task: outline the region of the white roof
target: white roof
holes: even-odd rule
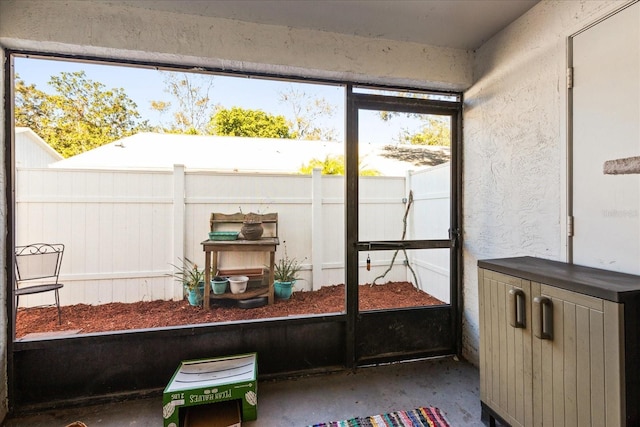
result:
[[[219,136],[203,136],[176,134],[139,133],[134,135],[52,164],[55,168],[144,169],[172,168],[176,164],[184,165],[188,169],[211,169],[221,171],[295,173],[312,159],[324,160],[328,156],[344,155],[344,145],[338,142]],[[372,147],[360,147],[361,167],[365,169],[375,169],[388,176],[403,176],[407,170],[420,168],[415,163],[383,157],[388,153],[388,148]],[[444,147],[419,147],[420,152],[442,151]]]
[[[62,160],[63,156],[56,151],[39,136],[29,128],[25,127],[15,127],[15,142],[16,148],[15,159],[17,167],[46,167],[55,162]]]

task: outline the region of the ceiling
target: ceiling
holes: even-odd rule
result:
[[[536,4],[539,0],[317,0],[154,0],[112,0],[107,3],[146,9],[200,16],[232,19],[242,21],[324,31],[361,36],[419,43],[437,46],[473,50],[477,48]]]

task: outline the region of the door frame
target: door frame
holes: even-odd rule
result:
[[[449,312],[444,315],[435,313],[442,307],[424,307],[404,312],[408,317],[404,320],[396,319],[405,327],[416,320],[412,311],[419,311],[417,319],[434,315],[433,321],[447,323],[447,327],[438,329],[443,335],[429,342],[423,342],[427,347],[422,349],[410,348],[404,349],[408,354],[415,350],[420,355],[451,354],[461,354],[462,310],[461,288],[462,266],[461,217],[462,218],[461,160],[462,128],[462,94],[456,102],[408,97],[355,93],[353,85],[347,85],[346,89],[345,208],[345,258],[347,291],[346,300],[347,321],[346,326],[347,366],[353,367],[370,361],[363,349],[368,335],[365,325],[365,319],[375,314],[361,314],[358,307],[359,261],[359,252],[366,250],[421,249],[450,248],[450,303],[444,306]],[[359,240],[359,179],[358,162],[359,158],[358,117],[358,110],[376,110],[397,112],[429,114],[449,116],[451,120],[451,163],[450,226],[448,239],[434,240],[377,241],[373,242]],[[420,333],[420,328],[416,328],[407,333]],[[403,311],[395,311],[400,317]],[[384,349],[376,350],[384,355]]]

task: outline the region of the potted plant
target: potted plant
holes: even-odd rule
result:
[[[264,230],[262,224],[259,214],[249,213],[243,216],[243,224],[241,228],[241,232],[244,238],[248,240],[259,240],[262,235]]]
[[[292,293],[292,288],[297,280],[301,280],[298,274],[301,269],[301,265],[296,258],[289,258],[287,253],[286,242],[284,242],[284,257],[278,260],[274,265],[274,289],[276,297],[282,299],[289,299]]]
[[[188,300],[191,305],[199,305],[201,304],[204,291],[204,271],[198,269],[197,264],[194,263],[187,258],[181,259],[182,265],[178,266],[171,264],[176,270],[171,274],[175,279],[177,281],[183,285],[186,292]]]
[[[216,275],[212,280],[211,278],[211,285],[213,293],[217,295],[220,295],[225,293],[227,289],[228,283],[229,282],[228,278]]]

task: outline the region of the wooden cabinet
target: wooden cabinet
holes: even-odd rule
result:
[[[631,426],[640,424],[638,405],[640,393],[638,361],[640,277],[527,257],[479,261],[480,347],[480,390],[483,412],[513,426]]]

